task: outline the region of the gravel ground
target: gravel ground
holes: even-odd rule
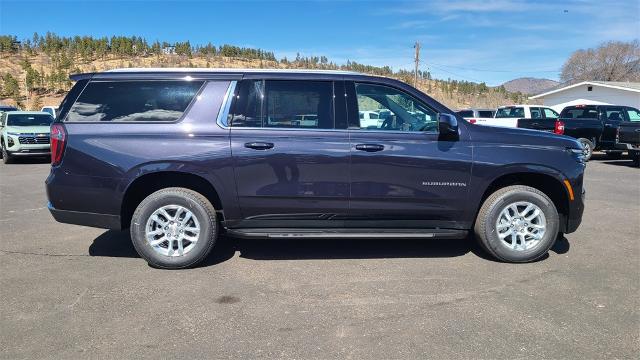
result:
[[[55,223],[45,207],[46,199],[43,183],[50,167],[44,162],[32,161],[0,167],[0,358],[129,358],[138,357],[187,358],[315,358],[319,359],[372,358],[638,358],[640,351],[639,287],[640,283],[640,172],[628,160],[610,161],[598,157],[589,163],[586,176],[587,206],[581,229],[557,243],[547,257],[537,263],[514,265],[490,261],[470,240],[242,240],[223,238],[203,267],[181,271],[164,271],[151,268],[136,255],[127,233]]]

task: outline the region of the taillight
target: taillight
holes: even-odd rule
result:
[[[472,124],[474,124],[478,121],[475,119],[469,119],[468,122]]]
[[[560,121],[561,120],[556,120],[555,122],[554,133],[557,134],[562,135],[564,134],[565,126],[564,122]]]
[[[58,165],[61,162],[66,143],[66,139],[67,135],[64,127],[61,123],[54,123],[51,127],[50,137],[51,143],[51,165],[54,166]]]

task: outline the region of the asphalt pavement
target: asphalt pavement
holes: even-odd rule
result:
[[[547,257],[535,263],[515,265],[489,260],[470,240],[299,240],[242,240],[224,237],[203,266],[190,270],[168,271],[151,268],[134,251],[128,233],[56,223],[46,209],[44,182],[49,170],[48,162],[32,160],[0,167],[0,358],[249,358],[343,359],[470,358],[639,358],[640,347],[640,169],[632,168],[629,160],[609,161],[596,154],[586,171],[587,204],[582,227],[556,244]]]

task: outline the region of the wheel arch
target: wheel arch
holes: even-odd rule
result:
[[[502,188],[513,185],[523,185],[535,188],[546,194],[553,202],[559,214],[565,218],[569,216],[570,196],[561,176],[553,175],[547,172],[537,172],[516,171],[503,174],[494,179],[486,186],[475,212],[474,222],[482,205],[487,198],[496,191]]]
[[[211,182],[201,176],[191,173],[175,171],[159,171],[142,175],[134,179],[127,187],[122,198],[120,214],[121,222],[121,227],[124,229],[129,227],[132,215],[137,207],[143,199],[154,192],[164,188],[173,187],[183,187],[198,192],[207,198],[222,217],[223,205],[219,193]]]

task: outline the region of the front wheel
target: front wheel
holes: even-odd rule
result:
[[[130,232],[133,244],[138,254],[152,266],[165,269],[180,269],[194,266],[206,258],[215,244],[217,236],[216,211],[206,197],[194,191],[183,188],[165,188],[151,194],[140,203],[132,216]]]
[[[595,145],[594,144],[591,140],[584,138],[580,138],[576,140],[581,144],[585,158],[586,161],[590,160],[591,156],[592,156]]]
[[[1,150],[1,151],[3,163],[8,164],[12,163],[13,161],[13,157],[2,145]]]
[[[534,261],[545,255],[555,242],[559,229],[559,218],[555,205],[547,195],[536,189],[528,186],[516,185],[500,189],[487,198],[483,204],[477,217],[474,229],[476,237],[480,244],[489,254],[502,261],[518,263]]]

